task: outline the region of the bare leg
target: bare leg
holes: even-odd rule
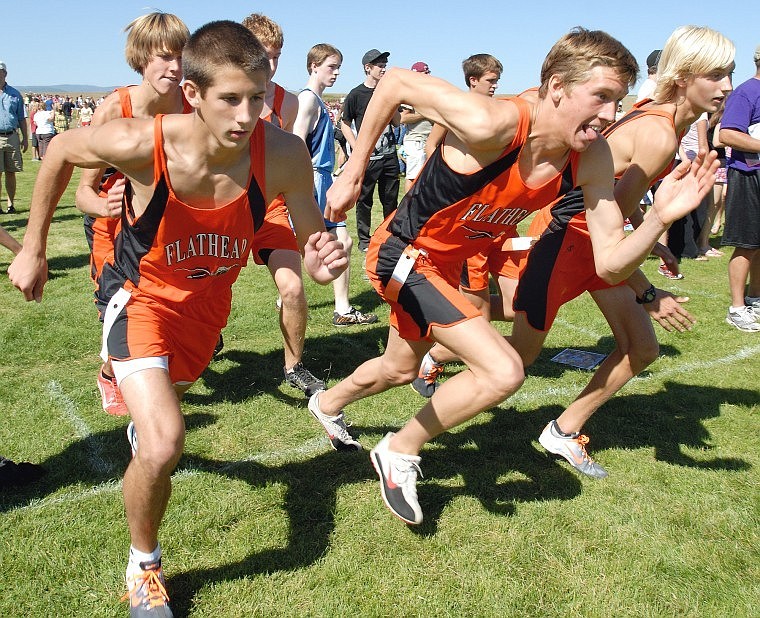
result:
[[[616,342],[616,347],[599,367],[586,387],[576,399],[556,420],[561,432],[568,434],[579,432],[587,420],[631,379],[642,371],[658,357],[659,349],[650,318],[642,306],[636,303],[634,291],[626,285],[592,292],[592,296],[610,325]]]
[[[272,252],[268,264],[269,269],[282,300],[282,306],[280,314],[280,327],[283,337],[285,364],[285,368],[289,370],[302,360],[303,353],[308,309],[303,284],[301,270],[301,256],[297,251],[279,249]]]
[[[135,549],[148,553],[153,551],[158,543],[158,530],[167,506],[171,491],[171,474],[178,462],[184,447],[185,430],[178,397],[166,371],[162,369],[151,368],[136,372],[123,380],[120,386],[139,437],[139,449],[126,470],[123,483],[123,494],[132,545]]]

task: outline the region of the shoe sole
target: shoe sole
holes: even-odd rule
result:
[[[422,518],[418,521],[410,520],[404,517],[394,510],[387,498],[385,486],[385,481],[381,465],[377,460],[378,458],[376,453],[373,448],[370,454],[370,458],[373,466],[380,480],[381,497],[385,505],[392,514],[405,523],[409,525],[418,525],[422,522]]]
[[[755,329],[749,328],[744,328],[738,325],[732,321],[728,318],[725,319],[725,320],[727,324],[728,324],[743,332],[760,332],[760,328]]]

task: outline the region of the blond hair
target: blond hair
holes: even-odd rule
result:
[[[670,102],[674,97],[678,86],[676,82],[693,76],[710,74],[715,71],[728,71],[734,61],[735,45],[721,33],[706,27],[683,26],[676,29],[668,39],[663,49],[658,66],[657,84],[653,96],[656,103]]]
[[[552,76],[558,76],[564,86],[570,88],[588,80],[593,69],[598,66],[609,67],[616,71],[619,78],[631,88],[635,84],[638,77],[638,63],[629,50],[616,39],[605,32],[597,30],[592,31],[581,27],[576,27],[558,41],[548,53],[541,69],[541,84],[539,90],[539,97],[546,96],[549,81]]]
[[[281,27],[275,22],[263,14],[254,13],[243,19],[241,23],[256,36],[264,47],[275,49],[281,49],[284,45],[284,36]]]
[[[127,40],[125,50],[126,59],[130,67],[141,75],[153,56],[166,53],[174,55],[180,55],[190,35],[187,26],[176,15],[160,12],[154,12],[137,18],[127,25],[124,30],[127,34]]]

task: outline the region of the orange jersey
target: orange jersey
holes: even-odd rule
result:
[[[527,139],[530,128],[530,106],[521,98],[508,99],[518,107],[519,121],[515,137],[498,159],[482,169],[469,174],[462,174],[451,169],[442,158],[443,146],[439,145],[421,172],[417,182],[403,199],[396,212],[388,217],[374,235],[386,236],[392,235],[427,252],[435,264],[452,263],[458,279],[461,265],[465,259],[487,249],[495,242],[503,241],[516,234],[516,226],[531,213],[553,200],[569,187],[561,172],[538,188],[527,187],[521,176],[517,163],[520,152]]]
[[[114,240],[120,228],[120,220],[116,218],[95,218],[85,214],[84,223],[86,236],[91,254],[90,259],[91,277],[96,284],[104,263],[107,261],[112,262],[113,258]],[[119,178],[123,178],[123,174],[114,168],[107,168],[103,175],[99,188],[99,197],[107,197],[108,192]],[[134,118],[129,86],[115,89],[119,99],[122,118]],[[182,113],[191,113],[193,109],[183,95],[183,108]]]
[[[231,286],[246,263],[253,243],[254,233],[263,223],[265,213],[264,128],[262,120],[257,123],[250,141],[251,165],[247,190],[230,202],[212,209],[200,209],[181,201],[175,194],[168,174],[162,136],[162,114],[155,119],[154,194],[144,213],[136,219],[131,216],[131,191],[125,191],[125,206],[121,221],[122,229],[117,241],[113,266],[105,264],[102,279],[117,279],[132,295],[132,300],[156,304],[174,311],[179,315],[204,322],[210,326],[221,329],[226,323],[231,303]]]
[[[539,211],[531,223],[528,235],[541,237],[527,254],[521,255],[514,277],[520,279],[513,304],[515,311],[525,312],[529,324],[536,330],[545,331],[549,330],[561,306],[586,291],[593,291],[616,287],[601,279],[596,273],[592,244],[588,229],[582,189],[578,186],[563,198]],[[605,130],[604,135],[608,136],[625,124],[647,116],[659,116],[667,118],[676,132],[672,114],[659,109],[644,110],[640,108],[650,101],[645,100],[636,104],[630,112]],[[672,163],[663,168],[652,184],[666,175],[672,167]]]
[[[282,121],[282,106],[285,94],[285,89],[278,84],[274,83],[275,92],[273,104],[270,113],[263,117],[264,120],[273,124],[279,128],[283,128]]]

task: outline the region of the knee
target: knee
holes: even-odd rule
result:
[[[655,337],[653,337],[636,344],[635,359],[639,367],[638,371],[642,370],[648,366],[658,358],[659,354],[659,345]]]
[[[295,305],[302,306],[305,302],[305,295],[303,283],[301,277],[296,273],[292,271],[288,271],[288,275],[279,279],[277,286],[284,305]]]
[[[390,386],[397,386],[409,384],[418,376],[419,367],[408,368],[408,369],[390,363],[384,362],[382,366],[383,378],[386,383]]]
[[[495,404],[504,400],[516,392],[522,385],[525,379],[525,375],[523,365],[519,360],[509,358],[509,362],[495,363],[492,370],[479,381],[479,388],[489,401]]]
[[[184,449],[184,430],[172,436],[166,435],[151,439],[141,438],[138,434],[138,445],[136,458],[151,477],[164,477],[170,475],[177,465]]]
[[[629,343],[622,351],[627,357],[634,373],[639,373],[657,359],[659,355],[659,345],[655,336],[638,339]]]

